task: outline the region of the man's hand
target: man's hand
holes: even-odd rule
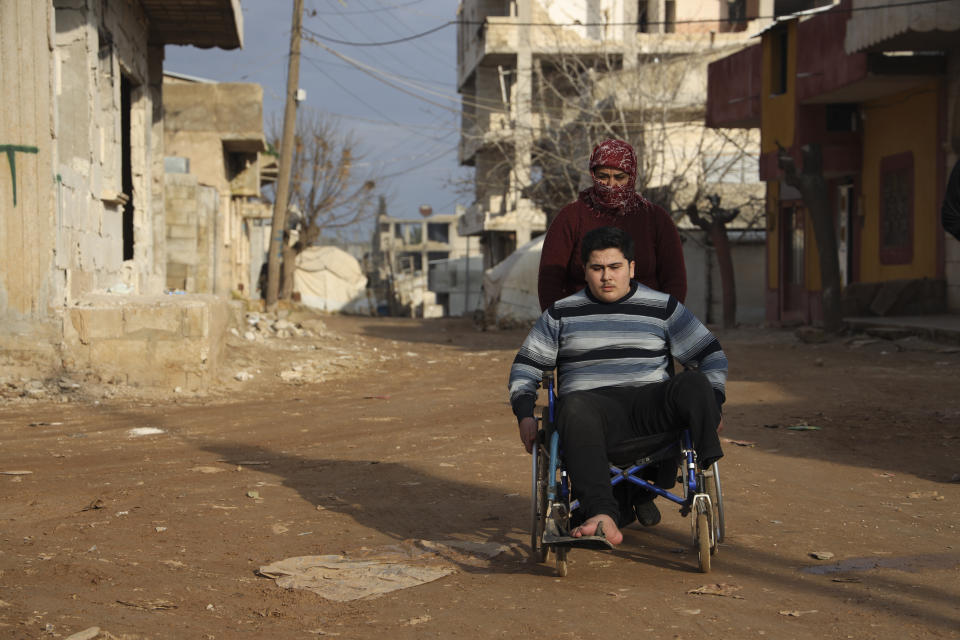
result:
[[[536,419],[531,416],[522,419],[519,423],[519,433],[522,444],[528,453],[532,453],[532,451],[538,429]]]
[[[723,419],[721,416],[721,419],[717,427],[717,433],[721,433],[722,432],[724,427]]]

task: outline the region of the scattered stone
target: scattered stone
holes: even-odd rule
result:
[[[814,551],[809,553],[810,557],[820,560],[829,560],[834,558],[835,554],[831,552],[827,551]]]
[[[794,425],[787,427],[788,430],[799,431],[817,431],[821,430],[821,427],[807,424],[808,423],[799,423],[801,424]]]
[[[65,640],[92,640],[100,634],[100,628],[95,626],[94,626],[66,637]]]
[[[64,377],[58,381],[58,386],[62,391],[66,392],[70,392],[78,390],[80,388],[80,384],[68,378]]]
[[[745,599],[741,596],[735,594],[743,588],[737,585],[726,583],[716,583],[701,586],[687,591],[688,594],[699,595],[709,595],[725,597],[731,597],[735,599]]]
[[[937,499],[939,495],[938,491],[934,490],[930,490],[928,491],[917,491],[911,492],[906,496],[911,499],[917,499],[932,498]]]
[[[210,474],[219,473],[224,471],[224,469],[218,467],[206,466],[195,466],[190,469],[190,471],[202,473],[206,474]]]
[[[165,433],[163,430],[155,427],[140,427],[128,430],[128,437],[132,438],[150,435],[156,435]]]
[[[102,499],[98,498],[89,503],[88,505],[81,509],[81,511],[97,510],[105,507],[105,503]]]
[[[808,614],[817,612],[817,610],[808,610],[804,611],[794,610],[780,610],[778,614],[793,617],[799,617]]]
[[[251,380],[254,376],[248,372],[244,371],[238,371],[234,376],[235,379],[242,382],[246,381]]]

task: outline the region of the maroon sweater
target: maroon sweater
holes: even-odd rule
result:
[[[623,229],[632,237],[635,247],[635,280],[656,290],[670,294],[681,302],[685,300],[687,287],[685,267],[680,236],[676,226],[665,210],[645,200],[645,209],[635,214],[620,215],[596,212],[580,199],[560,211],[548,229],[542,251],[539,269],[538,288],[540,306],[543,311],[554,302],[576,292],[585,286],[584,267],[580,256],[582,236],[588,231],[603,226],[613,226]]]

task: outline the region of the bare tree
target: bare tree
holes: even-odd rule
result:
[[[829,200],[829,190],[823,174],[822,150],[819,144],[813,143],[802,147],[802,170],[798,173],[794,158],[778,143],[778,166],[784,173],[786,183],[799,191],[812,221],[816,240],[821,278],[821,288],[824,330],[833,333],[839,333],[844,327],[842,316],[842,282],[840,273],[836,226]]]
[[[708,237],[715,249],[721,278],[722,293],[722,325],[725,330],[734,328],[736,324],[736,287],[732,257],[727,232],[727,224],[733,221],[740,213],[739,208],[725,209],[720,207],[720,196],[713,194],[706,197],[710,204],[710,208],[701,213],[696,204],[692,202],[688,207],[686,213],[691,221],[706,232]]]
[[[291,168],[290,203],[291,213],[284,233],[282,290],[280,297],[289,299],[293,285],[293,273],[296,267],[296,257],[308,247],[314,244],[326,233],[340,233],[355,229],[375,216],[377,203],[375,191],[376,183],[372,171],[361,172],[357,169],[365,164],[356,139],[352,133],[341,130],[335,121],[315,112],[308,112],[298,117]],[[273,145],[277,144],[278,137],[276,127],[271,126]]]
[[[533,64],[533,142],[531,182],[523,191],[548,216],[548,224],[562,207],[576,199],[579,191],[591,184],[586,165],[594,144],[605,138],[620,138],[632,143],[638,155],[637,191],[672,214],[689,241],[693,228],[703,229],[715,249],[724,287],[724,326],[735,324],[735,291],[733,287],[733,265],[726,229],[735,217],[737,228],[765,228],[762,192],[756,161],[759,144],[757,131],[746,129],[711,129],[704,126],[707,63],[728,53],[730,49],[689,47],[682,51],[643,58],[637,67],[624,68],[622,55],[615,51],[537,57]],[[477,176],[480,181],[489,176],[490,184],[478,184],[478,189],[497,189],[505,173],[513,170],[510,135],[488,136],[483,143],[499,147],[499,164]],[[516,128],[516,119],[500,118]],[[730,204],[724,209],[718,208],[721,199]],[[497,105],[477,105],[490,110]]]

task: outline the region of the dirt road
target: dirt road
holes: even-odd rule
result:
[[[271,348],[233,345],[233,366],[254,372],[251,381],[225,380],[221,394],[206,398],[168,397],[5,402],[0,408],[0,557],[0,638],[63,638],[98,626],[86,638],[544,638],[960,638],[960,355],[921,344],[840,340],[823,344],[803,344],[786,331],[744,329],[720,336],[732,364],[725,419],[726,456],[722,462],[728,534],[708,575],[698,573],[687,520],[665,506],[662,524],[646,530],[633,524],[617,552],[572,550],[569,578],[555,578],[552,566],[528,563],[529,458],[521,448],[506,398],[506,373],[522,331],[480,332],[464,321],[327,318],[327,334]],[[427,583],[360,600],[337,602],[308,591],[284,589],[257,569],[288,557],[324,555],[382,559],[390,549],[438,549],[429,543],[453,540],[502,545],[494,558],[445,551],[425,563],[453,572]],[[718,583],[720,595],[690,594],[691,590]],[[832,559],[816,560],[811,552],[833,553]]]

